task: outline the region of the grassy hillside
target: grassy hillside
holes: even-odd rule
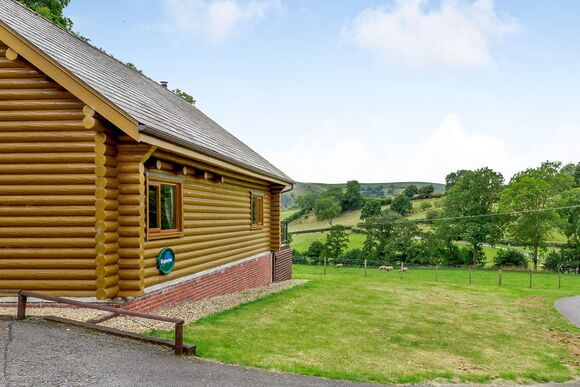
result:
[[[364,197],[367,190],[381,188],[384,196],[395,196],[402,192],[406,187],[413,184],[419,187],[429,184],[433,185],[436,193],[440,193],[444,192],[445,186],[444,184],[425,182],[389,182],[385,183],[361,183],[361,191]],[[346,188],[346,183],[338,184],[310,183],[298,182],[295,185],[293,190],[282,195],[282,207],[286,209],[294,206],[296,198],[301,195],[308,192],[322,193],[328,189],[334,187]]]

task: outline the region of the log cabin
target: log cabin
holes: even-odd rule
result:
[[[217,295],[290,278],[291,255],[281,241],[280,194],[294,183],[289,177],[207,116],[162,85],[135,71],[111,56],[55,26],[41,16],[12,0],[0,0],[0,289],[28,289],[61,296],[124,302],[136,309],[151,310],[165,303]]]

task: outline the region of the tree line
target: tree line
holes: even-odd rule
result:
[[[358,225],[366,235],[363,248],[348,250],[348,231],[342,226],[334,226],[327,235],[326,242],[313,242],[306,255],[312,258],[326,256],[331,259],[344,259],[441,265],[483,265],[487,262],[482,248],[486,245],[494,246],[507,240],[525,247],[530,252],[533,270],[538,270],[540,252],[547,252],[548,243],[558,229],[565,236],[566,242],[547,256],[543,266],[547,269],[580,272],[580,163],[563,165],[559,162],[546,161],[539,166],[518,172],[506,183],[502,174],[486,167],[475,170],[459,170],[446,175],[446,187],[441,211],[430,211],[424,223],[431,223],[429,230],[421,230],[418,222],[407,219],[412,207],[410,199],[420,194],[420,189],[409,187],[393,200],[388,208],[383,209],[381,201],[376,199],[362,199],[356,195],[357,181],[350,181],[345,192],[335,188],[327,197],[336,198],[334,213],[352,206],[360,206],[362,223]],[[528,266],[527,257],[520,252],[512,250],[500,250],[494,262],[499,266]],[[303,210],[316,211],[318,203],[325,197],[326,192],[318,198],[308,193],[297,199]],[[322,217],[329,214],[322,212]]]

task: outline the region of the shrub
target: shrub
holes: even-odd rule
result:
[[[362,250],[357,248],[346,251],[346,253],[338,260],[342,261],[339,263],[344,263],[350,265],[363,265],[364,261],[364,254]]]
[[[545,260],[544,267],[545,269],[559,272],[580,273],[580,244],[568,244],[559,252],[552,250]]]
[[[300,218],[305,215],[308,211],[304,210],[306,209],[301,209],[288,217],[283,221],[287,221],[285,222],[290,223]]]
[[[306,253],[307,256],[317,258],[321,257],[325,248],[325,246],[323,242],[319,241],[315,241],[310,244],[310,245]]]
[[[387,205],[388,205],[392,204],[393,200],[393,198],[391,197],[387,197],[383,199],[381,199],[381,204],[382,206]]]
[[[423,212],[424,211],[428,209],[432,208],[432,204],[428,202],[423,202],[420,204],[420,208]]]
[[[503,266],[524,267],[528,267],[528,261],[526,257],[520,252],[512,250],[500,250],[494,259],[495,266]]]
[[[429,210],[426,215],[426,220],[434,220],[439,218],[441,214],[441,210],[433,209],[431,210]]]

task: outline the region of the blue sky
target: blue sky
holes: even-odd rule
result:
[[[183,89],[195,96],[199,108],[298,181],[340,182],[355,178],[363,182],[428,180],[442,182],[447,172],[463,168],[493,167],[508,179],[515,171],[537,165],[545,159],[580,162],[580,26],[577,22],[580,6],[579,1],[477,0],[409,1],[349,0],[73,0],[65,13],[74,20],[76,30],[119,59],[133,62],[154,80],[169,80],[170,87]]]

